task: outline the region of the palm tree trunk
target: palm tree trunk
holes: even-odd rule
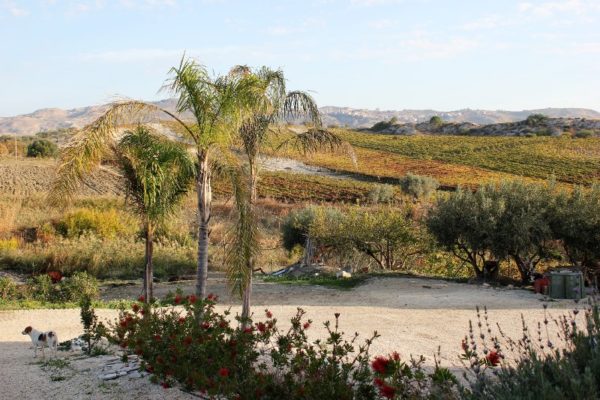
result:
[[[212,195],[210,180],[210,171],[208,161],[208,152],[204,150],[198,153],[198,159],[199,163],[196,184],[198,203],[198,252],[196,282],[196,295],[201,298],[205,298],[207,289],[208,255],[209,240],[208,235],[209,233],[208,226],[210,218]]]
[[[243,320],[247,320],[250,316],[251,301],[252,285],[252,276],[254,268],[255,260],[251,258],[248,260],[249,278],[243,294],[242,314],[241,316]],[[254,212],[255,203],[257,194],[257,172],[256,163],[251,159],[249,164],[250,176],[250,198],[249,205],[251,214]]]
[[[144,284],[144,288],[143,293],[145,302],[150,302],[153,296],[153,237],[152,226],[150,222],[146,222],[145,253],[145,263]]]

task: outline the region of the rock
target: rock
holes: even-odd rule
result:
[[[488,283],[484,283],[481,285],[485,288],[491,288],[491,285]]]
[[[510,284],[506,286],[506,289],[510,290],[514,289],[514,285]]]
[[[352,274],[346,271],[341,270],[343,271],[338,271],[336,274],[336,278],[345,278],[343,279],[351,278],[352,276]]]

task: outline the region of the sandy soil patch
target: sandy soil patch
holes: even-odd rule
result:
[[[442,363],[454,369],[460,366],[459,355],[461,339],[467,331],[468,321],[475,318],[474,308],[476,304],[488,306],[491,321],[499,323],[509,335],[517,338],[521,331],[521,314],[531,325],[543,319],[542,297],[525,290],[499,290],[485,287],[414,278],[373,278],[363,285],[347,291],[311,286],[294,286],[257,282],[254,291],[254,309],[259,320],[265,308],[272,310],[284,328],[298,306],[304,308],[314,323],[309,332],[313,338],[324,336],[325,332],[321,322],[332,318],[335,312],[341,313],[340,326],[348,335],[358,331],[365,338],[376,329],[382,336],[374,343],[372,354],[384,354],[397,350],[404,356],[424,354],[429,365],[433,363],[432,356],[441,345]],[[176,389],[165,390],[148,382],[147,378],[124,378],[104,383],[97,377],[98,362],[93,359],[79,359],[75,356],[59,352],[59,357],[67,357],[71,365],[64,371],[44,371],[34,361],[28,337],[19,334],[25,326],[32,325],[39,329],[55,329],[61,340],[74,337],[82,333],[78,310],[0,311],[0,352],[3,361],[0,370],[0,399],[32,399],[45,398],[68,399],[185,399],[193,397]],[[231,306],[234,312],[239,311],[238,301],[228,296],[223,275],[210,275],[209,289],[221,296],[220,310]],[[134,297],[139,293],[139,286],[129,286],[111,289],[103,294],[103,298]],[[549,314],[557,316],[574,307],[573,301],[550,302]],[[98,310],[100,318],[111,320],[115,318],[116,310]],[[156,291],[159,296],[175,288],[175,284],[159,284]],[[192,292],[192,282],[178,285],[187,292]],[[52,380],[52,376],[57,373],[66,375],[64,380]]]

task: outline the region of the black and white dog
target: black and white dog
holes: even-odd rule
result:
[[[24,335],[29,335],[33,344],[34,348],[34,358],[37,357],[37,353],[38,347],[41,348],[42,353],[42,357],[45,358],[44,348],[47,346],[53,351],[56,357],[56,353],[58,344],[58,338],[55,331],[40,332],[34,329],[30,326],[27,326],[22,333]]]

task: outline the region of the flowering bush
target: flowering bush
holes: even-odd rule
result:
[[[553,319],[546,315],[533,332],[529,328],[522,319],[522,337],[516,341],[508,337],[498,327],[498,335],[494,333],[489,323],[486,309],[483,314],[477,309],[478,320],[477,328],[470,327],[469,336],[463,340],[463,359],[467,361],[469,388],[463,391],[463,397],[469,399],[567,399],[591,399],[600,398],[600,318],[599,305],[593,300],[582,309],[575,308],[572,313]],[[558,329],[558,333],[552,335],[547,327],[553,323]],[[584,327],[575,319],[579,313],[583,313]],[[505,361],[505,352],[510,353],[512,362]]]
[[[231,316],[229,311],[220,314],[215,311],[216,297],[211,295],[203,300],[175,293],[170,300],[173,304],[183,306],[183,311],[174,307],[158,309],[143,303],[134,303],[131,310],[123,310],[109,332],[109,339],[128,351],[139,355],[142,360],[142,367],[152,374],[152,380],[166,388],[178,383],[188,390],[198,392],[207,397],[242,399],[332,399],[431,398],[442,389],[452,399],[455,382],[451,374],[437,365],[433,374],[429,375],[421,368],[424,358],[405,364],[395,352],[390,358],[378,357],[371,363],[369,349],[377,333],[359,344],[357,333],[349,341],[339,329],[339,314],[335,314],[335,324],[324,322],[329,336],[324,340],[308,341],[306,331],[312,329],[312,321],[305,319],[305,312],[300,308],[291,321],[291,327],[284,331],[277,328],[277,321],[269,310],[265,310],[265,318],[259,322],[247,321],[243,324],[240,318]]]

